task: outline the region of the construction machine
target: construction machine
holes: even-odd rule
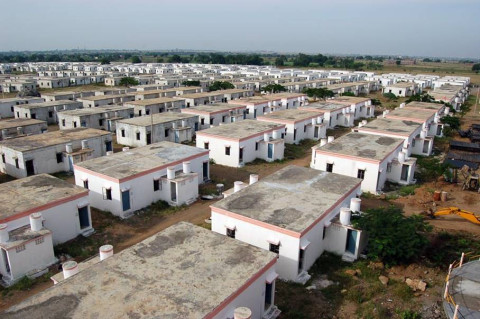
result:
[[[479,181],[480,179],[479,175],[472,170],[466,165],[464,165],[461,170],[460,170],[464,178],[464,181],[462,186],[462,190],[471,190],[478,191],[480,194],[480,185]]]
[[[457,207],[444,207],[446,208],[441,208],[437,209],[434,213],[433,209],[429,209],[427,213],[428,217],[435,218],[439,216],[450,215],[456,215],[461,217],[469,221],[470,222],[480,226],[480,215],[467,211],[461,209]]]

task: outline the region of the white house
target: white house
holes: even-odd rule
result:
[[[92,96],[96,95],[94,91],[59,91],[57,92],[53,92],[41,93],[41,97],[47,101],[71,100],[72,101],[78,98]]]
[[[415,183],[414,176],[416,162],[416,158],[410,158],[406,155],[407,150],[404,146],[405,140],[402,138],[395,138],[384,136],[373,136],[370,134],[352,132],[330,142],[323,139],[319,145],[312,148],[312,156],[311,167],[317,169],[344,175],[363,179],[362,186],[362,191],[367,192],[376,193],[382,190],[386,181],[405,185]]]
[[[60,129],[70,129],[78,127],[85,127],[110,131],[115,132],[117,120],[134,117],[134,111],[133,107],[120,106],[116,105],[111,106],[102,106],[94,108],[84,108],[59,112],[57,114]]]
[[[422,91],[421,87],[416,83],[414,82],[396,82],[398,83],[388,85],[383,88],[383,93],[391,93],[395,95],[396,96],[402,97],[406,97],[418,94],[420,94]]]
[[[181,109],[185,107],[185,100],[180,98],[161,97],[159,98],[147,99],[128,102],[124,103],[125,106],[132,107],[134,108],[134,113],[138,116],[147,115],[166,112],[176,111],[177,112]]]
[[[143,146],[162,141],[169,141],[179,143],[192,141],[192,139],[198,129],[198,116],[194,115],[171,112],[166,113],[158,113],[147,116],[138,117],[117,121],[116,130],[117,143],[120,144],[134,147]]]
[[[199,129],[201,130],[209,128],[213,126],[217,126],[221,124],[226,124],[235,122],[240,121],[246,118],[246,108],[247,107],[224,103],[212,103],[214,104],[203,105],[182,109],[181,112],[185,114],[189,114],[198,116],[199,122]]]
[[[228,103],[239,105],[243,105],[247,107],[246,114],[246,118],[250,119],[254,119],[262,115],[277,111],[282,110],[299,107],[304,105],[308,102],[306,94],[292,93],[276,93],[274,94],[268,94],[260,96],[254,96],[240,99],[236,100],[228,101]]]
[[[36,119],[45,121],[49,124],[56,124],[58,121],[57,113],[66,110],[74,110],[80,108],[82,108],[82,104],[80,102],[65,100],[58,100],[60,101],[40,102],[42,103],[25,104],[14,106],[14,113],[15,118],[23,118]]]
[[[79,187],[60,179],[46,174],[40,174],[0,184],[0,198],[3,204],[0,210],[0,224],[7,224],[6,230],[10,232],[23,227],[30,225],[29,216],[34,213],[41,213],[42,217],[41,220],[43,227],[51,231],[54,245],[65,242],[83,234],[87,235],[93,232],[88,196],[88,190],[82,187]]]
[[[283,159],[285,145],[284,140],[285,125],[281,125],[253,120],[243,120],[243,121],[222,125],[197,132],[196,141],[196,146],[202,148],[210,150],[210,158],[218,164],[234,167],[239,167],[258,158],[268,161],[274,161]]]
[[[0,162],[0,171],[17,178],[20,178],[42,173],[53,173],[65,171],[72,171],[74,163],[88,159],[103,156],[109,151],[112,151],[112,133],[104,131],[86,128],[76,128],[78,129],[63,130],[5,140],[0,142],[0,152],[2,159]]]
[[[358,97],[343,96],[339,96],[334,99],[329,101],[337,104],[341,104],[345,105],[350,106],[350,112],[354,112],[354,119],[356,120],[362,118],[370,118],[374,117],[375,105],[372,105],[370,98]]]
[[[315,112],[320,115],[322,115],[324,119],[324,123],[327,125],[327,129],[332,129],[337,126],[350,127],[354,126],[355,114],[351,106],[343,104],[339,104],[335,103],[335,99],[330,101],[322,102],[317,102],[311,103],[306,106],[298,108],[303,111]]]
[[[253,96],[253,90],[233,89],[226,90],[221,90],[208,92],[184,94],[179,97],[185,100],[185,105],[187,108],[193,106],[204,105],[213,103],[217,103],[221,102],[226,103],[231,100],[247,97]]]
[[[411,102],[403,106],[407,109],[415,109],[421,111],[428,111],[435,110],[435,114],[433,118],[429,117],[427,119],[427,125],[429,128],[428,135],[442,137],[443,135],[443,129],[444,125],[441,121],[441,117],[449,114],[451,108],[446,108],[443,103],[437,103],[415,102]]]
[[[67,314],[74,318],[78,317],[119,318],[129,317],[138,319],[163,318],[206,318],[217,319],[234,318],[234,312],[239,313],[238,307],[246,307],[248,315],[240,318],[261,319],[265,318],[274,319],[281,313],[275,305],[276,254],[266,251],[188,223],[182,222],[170,227],[117,254],[75,272],[68,270],[68,278],[55,286],[35,295],[1,314],[3,319],[11,319],[21,317],[63,317]],[[69,263],[73,270],[82,264]],[[55,302],[55,307],[47,307],[51,302]],[[109,307],[98,307],[107,303]],[[87,286],[89,293],[84,293]]]
[[[165,141],[133,149],[126,149],[122,152],[82,162],[74,165],[75,183],[80,186],[84,186],[90,190],[90,202],[93,207],[110,212],[115,215],[125,218],[131,216],[134,212],[160,200],[166,201],[171,205],[178,206],[191,203],[198,198],[198,185],[209,178],[209,151],[194,147]]]
[[[95,107],[102,106],[117,104],[121,104],[135,100],[135,95],[132,93],[124,93],[126,94],[104,95],[98,95],[86,97],[78,98],[77,101],[81,102],[84,108],[91,108]]]
[[[356,204],[361,201],[355,197],[361,194],[360,185],[362,181],[359,179],[297,166],[288,166],[257,182],[244,187],[241,182],[236,182],[234,192],[211,206],[211,219],[212,231],[223,234],[249,244],[278,254],[277,271],[281,279],[305,283],[310,277],[307,272],[325,250],[342,255],[346,254],[351,259],[357,259],[363,247],[361,232],[352,228],[349,219],[351,201]],[[337,224],[336,219],[343,209],[344,224]],[[356,212],[360,210],[357,204]]]
[[[44,121],[32,119],[7,119],[3,120],[0,120],[0,133],[1,131],[0,140],[12,138],[21,137],[27,135],[41,134],[47,131],[47,123]]]
[[[1,118],[5,118],[14,117],[14,106],[24,104],[35,103],[39,103],[44,102],[44,98],[34,97],[28,97],[24,98],[14,98],[0,99],[0,116]]]
[[[281,125],[282,124],[286,125],[285,141],[286,143],[297,144],[304,139],[311,139],[318,140],[326,137],[326,126],[323,122],[323,115],[316,112],[310,112],[297,109],[287,109],[256,117],[258,121],[274,123]]]

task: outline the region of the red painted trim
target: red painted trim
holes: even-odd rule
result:
[[[218,135],[207,133],[204,131],[199,131],[197,132],[197,136],[210,137],[216,138],[222,140],[230,141],[239,142],[251,139],[258,136],[262,136],[265,133],[269,133],[279,129],[285,128],[285,125],[281,125],[272,129],[266,130],[259,133],[254,134],[247,137],[238,139],[239,138],[234,138],[226,137]]]
[[[207,151],[173,162],[144,171],[136,174],[125,177],[121,179],[117,179],[88,169],[74,165],[74,169],[95,176],[111,181],[118,184],[152,173],[166,168],[172,166],[201,157],[210,153],[208,149]]]
[[[246,106],[241,106],[237,107],[234,107],[226,109],[215,111],[209,112],[196,109],[193,108],[181,109],[181,113],[185,113],[197,115],[201,114],[208,115],[213,115],[223,113],[229,113],[230,111],[242,109],[246,109]]]
[[[40,212],[53,207],[84,197],[88,196],[89,191],[85,190],[84,192],[68,197],[53,201],[49,203],[32,208],[26,211],[20,212],[0,220],[0,223],[6,223],[10,221],[16,220],[23,217],[28,216],[33,213],[38,212]]]
[[[259,278],[269,270],[272,266],[276,264],[277,260],[277,257],[274,257],[271,261],[252,277],[235,292],[229,296],[217,307],[211,312],[204,317],[206,319],[210,319],[215,317],[219,313],[223,310],[236,298],[241,294],[248,288]]]
[[[363,127],[359,128],[358,127],[353,129],[361,133],[364,132],[377,132],[382,134],[381,136],[387,135],[391,135],[403,137],[410,137],[410,134],[404,133],[406,134],[398,133],[394,133],[381,130],[366,128]]]
[[[316,119],[319,115],[310,116],[299,120],[288,120],[273,118],[268,117],[268,115],[260,115],[262,116],[257,116],[257,120],[265,122],[270,122],[284,124],[295,124],[310,120],[315,118]]]
[[[210,206],[211,210],[216,213],[229,217],[243,221],[264,228],[290,236],[296,238],[301,238],[301,233],[289,230],[254,219],[216,207]]]

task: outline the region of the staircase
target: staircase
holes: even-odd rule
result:
[[[274,319],[278,317],[281,313],[281,309],[280,311],[277,306],[271,306],[269,310],[265,313],[263,314],[262,319]]]
[[[303,285],[305,285],[305,283],[312,277],[306,271],[302,271],[296,278],[294,281]]]

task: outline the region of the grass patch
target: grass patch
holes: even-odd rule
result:
[[[311,148],[319,143],[317,141],[310,139],[305,139],[301,141],[300,140],[299,144],[285,144],[284,159],[288,160],[292,160],[296,159],[303,158],[309,154],[311,153]]]
[[[465,233],[460,233],[454,234],[446,232],[440,232],[442,233],[432,234],[430,240],[430,245],[425,250],[426,261],[433,267],[441,267],[442,269],[446,269],[450,263],[460,258],[462,252],[466,253],[471,252],[471,255],[480,255],[480,240],[472,235]]]
[[[412,184],[414,185],[409,185],[401,187],[398,191],[398,193],[400,196],[404,196],[413,195],[415,194],[415,188],[416,190],[419,186],[420,185]]]
[[[8,287],[4,287],[0,285],[0,293],[3,297],[8,296],[9,296],[14,293],[12,292],[19,291],[27,291],[33,288],[36,284],[44,282],[49,281],[51,276],[54,275],[50,272],[47,272],[47,273],[39,277],[32,279],[28,278],[30,277],[25,276],[18,281],[13,285]]]
[[[406,283],[393,280],[390,280],[390,284],[394,287],[392,291],[394,295],[395,296],[399,298],[403,301],[410,301],[414,296],[412,289],[406,284]]]

